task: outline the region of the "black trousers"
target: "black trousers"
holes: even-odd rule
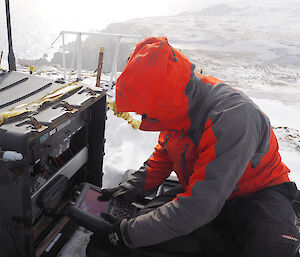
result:
[[[222,257],[294,257],[299,247],[300,239],[300,234],[295,224],[296,220],[296,216],[293,208],[291,202],[296,195],[297,189],[294,183],[289,182],[270,187],[255,193],[249,196],[228,200],[220,213],[216,219],[188,235],[178,237],[154,246],[134,249],[130,256],[148,256],[171,257],[175,256]],[[138,213],[139,216],[152,210],[173,199],[173,197],[183,189],[173,189],[160,196],[155,198]],[[97,245],[96,241],[91,244]]]

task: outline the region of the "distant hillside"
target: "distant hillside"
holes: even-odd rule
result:
[[[300,17],[298,14],[300,11],[300,6],[280,6],[271,8],[267,5],[262,4],[256,7],[244,1],[243,5],[232,7],[226,4],[222,4],[214,5],[196,12],[186,12],[173,16],[139,18],[119,23],[113,23],[101,32],[143,35],[143,37],[152,36],[167,36],[171,44],[178,48],[182,49],[190,55],[188,57],[200,65],[198,58],[195,56],[196,50],[201,50],[216,58],[226,55],[232,58],[238,58],[242,56],[246,56],[253,62],[264,64],[290,65],[300,67]],[[109,73],[115,45],[113,40],[93,36],[87,38],[82,45],[82,65],[83,69],[94,70],[97,66],[99,46],[105,46],[104,63],[104,71]],[[137,41],[127,41],[122,43],[118,63],[118,70],[122,71],[125,65],[129,52],[133,50]],[[68,67],[70,65],[74,48],[74,43],[69,43],[67,47],[69,53],[66,57]],[[61,64],[61,52],[56,52],[50,64]]]

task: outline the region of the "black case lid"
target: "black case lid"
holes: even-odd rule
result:
[[[53,102],[46,102],[36,111],[32,112],[28,112],[12,118],[6,119],[0,127],[0,147],[5,148],[6,145],[13,146],[15,145],[17,149],[2,149],[5,150],[15,150],[20,149],[17,145],[24,145],[23,142],[27,138],[36,134],[41,133],[48,128],[51,128],[71,118],[76,113],[86,109],[105,95],[104,90],[94,87],[89,87],[77,84],[81,87],[65,94]],[[66,86],[67,84],[56,83],[55,80],[17,72],[7,72],[0,75],[0,113],[6,113],[13,108],[31,103],[40,99],[49,94]],[[33,124],[41,125],[40,129]]]

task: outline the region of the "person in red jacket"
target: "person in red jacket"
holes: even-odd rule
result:
[[[194,240],[199,247],[194,252],[200,251],[204,256],[208,256],[210,250],[214,257],[213,248],[207,244],[208,237],[216,231],[219,237],[224,239],[230,235],[230,240],[238,251],[237,256],[248,257],[294,257],[299,247],[300,235],[295,224],[296,218],[292,203],[297,191],[296,185],[290,181],[288,176],[289,170],[281,160],[278,150],[278,144],[267,117],[252,100],[239,90],[235,89],[216,78],[195,73],[194,66],[185,56],[170,45],[165,37],[150,37],[139,43],[116,84],[116,106],[118,112],[135,112],[142,115],[141,130],[152,131],[160,131],[158,143],[152,155],[137,172],[133,173],[129,180],[115,188],[102,190],[106,198],[121,197],[128,201],[135,201],[136,197],[148,195],[156,188],[174,171],[181,185],[181,190],[167,196],[161,201],[156,200],[136,217],[131,219],[117,220],[110,217],[105,217],[114,223],[110,229],[94,236],[87,250],[87,256],[93,256],[94,246],[110,248],[114,255],[127,253],[131,249],[139,249],[143,247],[168,245],[173,242],[171,249],[181,251],[174,246],[179,244],[184,251],[189,252],[189,242]],[[234,256],[229,251],[221,253],[225,256]],[[216,239],[215,246],[219,244]]]

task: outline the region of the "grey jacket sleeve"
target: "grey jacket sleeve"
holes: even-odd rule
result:
[[[132,248],[147,246],[160,243],[178,236],[188,234],[194,230],[210,222],[217,216],[237,184],[249,162],[254,155],[261,139],[261,136],[269,125],[261,113],[254,107],[248,104],[241,104],[220,112],[216,111],[210,115],[213,117],[211,129],[215,138],[214,140],[207,140],[214,143],[205,149],[200,149],[199,159],[196,161],[193,175],[190,177],[189,184],[185,193],[177,195],[176,199],[167,203],[153,211],[144,215],[136,217],[135,219],[126,220],[121,223],[121,232],[127,245]],[[204,131],[201,138],[212,137],[211,133]],[[206,157],[213,154],[207,151],[213,152],[215,156]],[[203,179],[203,170],[205,174]]]

